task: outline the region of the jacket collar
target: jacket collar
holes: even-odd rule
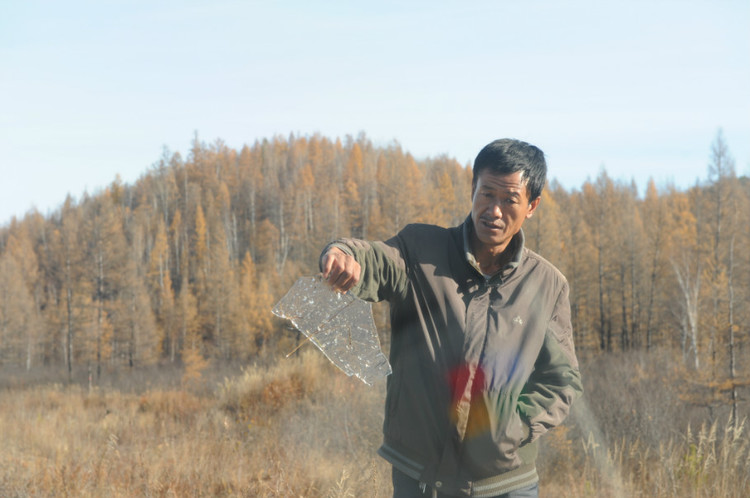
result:
[[[470,239],[473,228],[473,222],[469,214],[462,225],[463,242],[465,257],[467,262],[488,280],[498,275],[503,279],[519,266],[525,246],[525,236],[522,228],[512,239],[508,247],[513,251],[511,260],[498,272],[494,275],[488,276],[482,273],[471,249]]]

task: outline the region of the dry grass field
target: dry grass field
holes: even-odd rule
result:
[[[0,497],[48,496],[105,497],[157,496],[161,497],[268,496],[388,496],[389,468],[375,453],[380,435],[383,388],[370,388],[333,370],[318,355],[307,353],[299,359],[284,361],[274,368],[246,368],[242,374],[210,386],[193,385],[184,389],[150,389],[140,393],[82,388],[78,386],[44,385],[27,388],[6,388],[0,392],[0,433],[3,441],[0,453]]]
[[[180,387],[154,381],[140,389],[92,388],[44,383],[4,385],[0,389],[0,496],[7,497],[215,497],[388,497],[390,493],[390,467],[375,454],[380,441],[384,385],[369,387],[336,371],[312,350],[271,367],[246,367],[240,374]],[[728,426],[726,417],[715,412],[713,421],[700,406],[689,410],[673,387],[683,373],[634,359],[625,359],[584,366],[588,391],[568,423],[545,437],[540,463],[542,497],[750,497],[750,443],[746,425]]]

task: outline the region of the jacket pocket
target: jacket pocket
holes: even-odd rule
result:
[[[525,432],[524,424],[514,402],[508,397],[503,397],[501,393],[488,394],[485,400],[485,410],[488,423],[484,431],[475,431],[468,435],[464,443],[465,449],[464,458],[473,474],[481,476],[490,476],[519,467],[522,461],[518,453],[518,449],[525,438]]]
[[[508,440],[513,442],[516,449],[521,446],[521,445],[527,437],[527,433],[524,422],[522,420],[517,410],[514,410],[507,427],[506,432]]]

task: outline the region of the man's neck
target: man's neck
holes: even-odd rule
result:
[[[515,236],[503,247],[497,246],[490,248],[484,247],[473,232],[470,241],[471,239],[471,248],[475,259],[482,273],[486,275],[493,275],[502,269],[512,260],[515,247]]]

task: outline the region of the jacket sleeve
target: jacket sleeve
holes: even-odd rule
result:
[[[530,434],[524,444],[534,441],[550,429],[562,423],[569,413],[571,405],[584,392],[574,347],[570,311],[568,282],[564,282],[561,292],[558,296],[554,311],[547,329],[542,347],[535,363],[534,369],[519,398],[519,412],[530,428]]]
[[[330,247],[336,247],[348,254],[352,255],[361,266],[361,273],[359,283],[349,291],[356,296],[367,301],[376,302],[386,300],[390,301],[405,298],[408,287],[408,280],[405,262],[399,249],[399,238],[397,236],[384,242],[380,241],[372,242],[359,239],[345,238],[339,239],[327,245],[321,253],[321,259]]]

